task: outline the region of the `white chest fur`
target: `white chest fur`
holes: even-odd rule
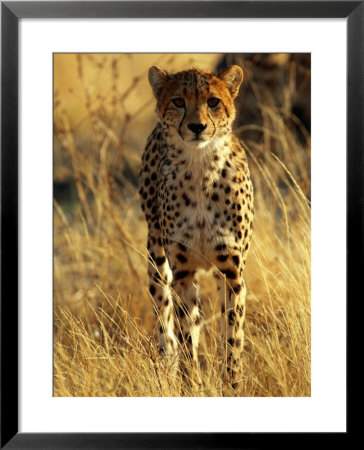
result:
[[[230,154],[229,141],[226,137],[201,148],[193,148],[189,147],[181,148],[170,147],[162,161],[161,167],[162,183],[166,191],[161,204],[163,216],[173,220],[173,224],[169,228],[168,233],[173,240],[187,242],[190,246],[201,253],[205,254],[209,247],[214,247],[218,241],[223,235],[226,242],[229,232],[224,223],[223,219],[226,208],[224,190],[221,175]],[[224,187],[228,184],[229,180],[224,179]]]

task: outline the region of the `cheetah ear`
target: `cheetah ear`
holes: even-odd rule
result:
[[[224,81],[230,92],[233,99],[238,95],[239,88],[243,80],[243,71],[240,67],[236,65],[232,65],[219,75],[219,78],[223,81]]]
[[[164,84],[167,80],[169,77],[168,73],[164,70],[156,66],[152,66],[149,70],[148,75],[149,82],[152,88],[154,96],[155,96],[157,100],[159,97]]]

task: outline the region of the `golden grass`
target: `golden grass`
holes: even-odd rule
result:
[[[84,97],[89,109],[82,123],[82,138],[78,126],[70,123],[69,114],[61,99],[55,97],[55,174],[66,173],[73,180],[77,197],[74,205],[54,203],[54,396],[179,396],[182,392],[181,379],[171,376],[171,367],[159,358],[155,338],[156,321],[152,301],[148,292],[146,253],[146,224],[140,207],[135,180],[142,148],[134,148],[128,139],[129,126],[138,121],[139,112],[132,114],[125,108],[116,106],[124,94],[119,92],[116,81],[121,76],[110,54],[110,71],[114,70],[115,83],[111,86],[109,96],[100,102],[95,91],[90,90],[82,72],[82,58],[78,59],[78,76],[89,95]],[[243,377],[236,392],[227,394],[220,377],[221,363],[216,355],[220,338],[215,290],[209,274],[200,274],[205,318],[200,347],[203,388],[184,388],[183,395],[196,396],[240,395],[245,396],[310,396],[310,270],[309,137],[304,143],[289,129],[275,105],[263,105],[265,121],[260,130],[263,138],[258,142],[245,141],[255,192],[255,215],[253,240],[245,272],[247,288],[246,337]],[[113,113],[103,114],[102,103],[107,103]],[[130,85],[131,96],[138,86],[137,82]],[[149,130],[143,129],[143,136],[147,137]]]

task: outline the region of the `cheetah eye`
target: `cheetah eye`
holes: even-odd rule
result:
[[[209,106],[211,108],[215,107],[219,104],[220,100],[219,99],[215,97],[212,97],[207,100],[208,107]]]
[[[183,98],[176,98],[172,99],[173,104],[176,106],[176,107],[181,108],[185,106],[185,102]]]

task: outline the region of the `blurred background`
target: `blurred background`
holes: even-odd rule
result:
[[[156,123],[155,103],[147,78],[148,68],[154,64],[173,72],[193,67],[219,72],[231,64],[239,64],[244,72],[244,79],[236,104],[235,132],[246,149],[255,193],[255,216],[253,242],[245,272],[248,291],[247,306],[246,378],[238,395],[257,396],[310,396],[310,149],[311,73],[310,54],[54,54],[54,286],[54,394],[62,396],[178,395],[178,386],[169,386],[162,372],[150,371],[149,364],[161,371],[155,351],[155,315],[147,287],[146,241],[147,229],[137,193],[138,174],[145,142]],[[215,348],[217,344],[215,294],[207,275],[201,275],[206,323],[202,345],[202,365],[206,374],[204,395],[222,395],[220,379],[216,370]],[[142,383],[134,383],[137,372]]]

